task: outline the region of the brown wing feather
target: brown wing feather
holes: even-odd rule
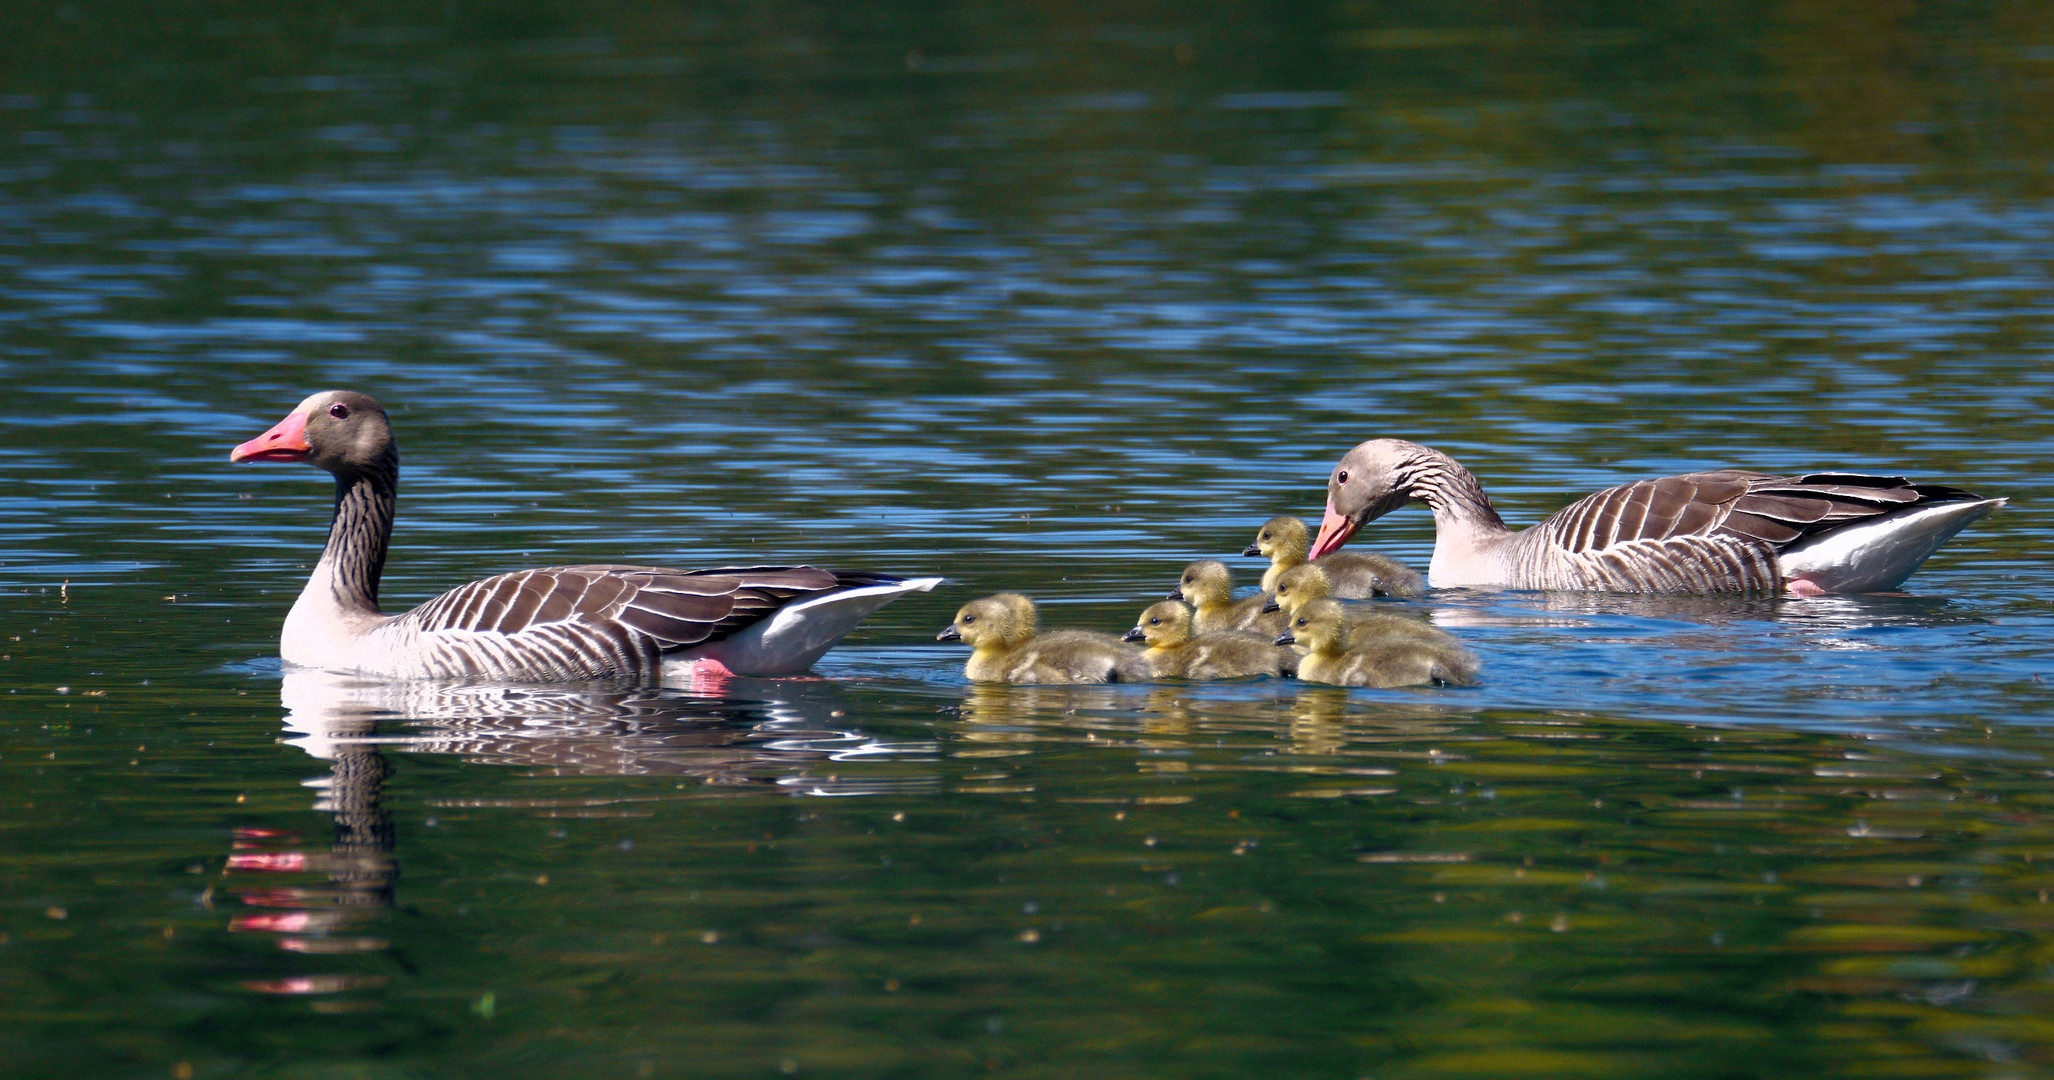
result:
[[[1920,504],[1977,499],[1973,493],[1947,486],[1915,484],[1902,477],[1841,473],[1814,473],[1791,477],[1760,476],[1734,505],[1734,512],[1720,531],[1757,538],[1779,549],[1802,539],[1861,519],[1892,514]]]
[[[1746,493],[1754,474],[1731,472],[1711,472],[1645,480],[1601,491],[1576,502],[1542,524],[1556,548],[1570,552],[1600,551],[1616,545],[1640,541],[1657,541],[1679,536],[1706,534],[1719,526],[1729,514],[1732,504]]]
[[[1783,477],[1732,469],[1645,480],[1601,491],[1579,501],[1543,523],[1553,547],[1570,554],[1593,553],[1639,541],[1663,541],[1686,536],[1724,536],[1778,550],[1803,538],[1863,518],[1895,512],[1920,503],[1976,499],[1971,492],[1946,486],[1913,484],[1900,477],[1826,472]]]
[[[592,564],[538,569],[490,577],[453,589],[400,616],[426,634],[461,631],[497,635],[495,649],[532,650],[547,654],[588,652],[588,666],[602,669],[723,638],[766,617],[793,600],[839,588],[897,581],[884,575],[832,572],[810,567],[757,567],[687,570],[617,564]]]

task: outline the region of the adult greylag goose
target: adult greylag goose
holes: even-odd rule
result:
[[[1480,667],[1474,655],[1443,633],[1440,640],[1421,638],[1408,633],[1386,634],[1360,645],[1350,645],[1346,617],[1339,601],[1324,599],[1307,602],[1293,617],[1289,628],[1277,638],[1277,645],[1298,644],[1308,651],[1298,660],[1297,674],[1300,681],[1382,688],[1428,684],[1471,685]]]
[[[1234,586],[1231,570],[1219,560],[1200,560],[1188,564],[1181,574],[1178,587],[1168,594],[1168,599],[1185,601],[1195,607],[1194,624],[1198,633],[1238,630],[1273,635],[1282,627],[1282,620],[1263,614],[1269,599],[1265,595],[1256,594],[1237,601],[1232,597]]]
[[[1038,684],[1133,682],[1150,680],[1154,672],[1139,650],[1108,634],[1070,630],[1038,633],[1038,616],[1032,600],[1018,593],[1002,593],[972,601],[960,608],[951,624],[937,633],[937,641],[962,641],[973,648],[964,673],[972,681]]]
[[[1411,636],[1423,640],[1455,644],[1454,638],[1424,619],[1381,609],[1389,605],[1343,604],[1341,608],[1347,629],[1346,642],[1350,648],[1397,636]],[[1289,569],[1279,579],[1268,610],[1283,612],[1286,626],[1304,605],[1313,601],[1332,598],[1332,588],[1320,563],[1304,563]]]
[[[1123,635],[1123,640],[1145,642],[1144,656],[1153,668],[1155,677],[1206,680],[1259,675],[1281,676],[1295,669],[1297,654],[1255,634],[1233,631],[1194,633],[1194,609],[1183,601],[1165,600],[1148,607],[1139,617],[1136,625]]]
[[[1331,474],[1325,518],[1311,554],[1319,559],[1346,542],[1360,526],[1413,500],[1427,503],[1436,518],[1437,540],[1428,575],[1432,586],[1701,593],[1784,592],[1801,596],[1894,589],[1957,531],[2007,502],[1949,486],[1915,483],[1900,477],[1837,472],[1775,475],[1727,469],[1639,481],[1589,495],[1530,528],[1514,531],[1503,522],[1473,475],[1443,452],[1403,440],[1377,438],[1346,453]]]
[[[1325,571],[1334,596],[1351,599],[1369,599],[1380,596],[1415,597],[1423,594],[1427,584],[1420,574],[1396,560],[1377,553],[1332,552],[1317,562]],[[1313,536],[1303,519],[1283,514],[1265,523],[1242,555],[1267,557],[1272,561],[1261,582],[1262,591],[1273,594],[1282,575],[1293,567],[1307,564]]]
[[[611,564],[548,567],[495,576],[463,585],[398,616],[381,613],[377,594],[394,518],[399,458],[386,413],[374,398],[355,392],[331,391],[311,395],[269,431],[233,449],[230,461],[308,462],[336,476],[336,501],[325,549],[284,623],[279,652],[288,663],[382,678],[477,678],[513,681],[682,678],[699,671],[760,675],[802,672],[868,614],[901,595],[931,589],[941,578],[902,579],[871,573],[774,566],[697,570]]]

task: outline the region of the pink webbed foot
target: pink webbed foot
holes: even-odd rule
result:
[[[1789,579],[1785,584],[1786,590],[1789,595],[1806,598],[1818,597],[1828,595],[1827,591],[1811,581],[1801,577]]]
[[[736,676],[729,668],[716,659],[702,657],[693,660],[689,666],[691,691],[712,696],[722,695],[726,692],[729,680]]]

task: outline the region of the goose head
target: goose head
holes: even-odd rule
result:
[[[1363,525],[1405,504],[1411,497],[1410,486],[1401,479],[1401,468],[1418,446],[1398,439],[1377,439],[1361,443],[1343,456],[1330,475],[1326,508],[1319,534],[1310,551],[1310,558],[1318,559],[1339,548]]]
[[[1314,564],[1307,563],[1295,566],[1278,576],[1272,602],[1264,607],[1264,611],[1279,610],[1295,615],[1303,605],[1311,601],[1330,597],[1332,593],[1331,580],[1322,568]]]
[[[944,641],[960,640],[974,649],[987,646],[1008,647],[1024,643],[1036,633],[1036,615],[1032,600],[1022,595],[1013,593],[1002,593],[969,602],[960,608],[951,624],[937,634],[936,639]]]
[[[1195,606],[1208,607],[1231,602],[1233,585],[1231,572],[1225,564],[1216,560],[1200,560],[1187,565],[1180,578],[1179,586],[1168,595],[1170,600],[1181,600]]]
[[[1277,645],[1299,644],[1314,653],[1339,652],[1346,639],[1345,612],[1337,601],[1329,599],[1320,599],[1307,602],[1299,608],[1286,629],[1276,640]]]
[[[326,391],[309,396],[267,432],[234,448],[229,461],[236,463],[255,461],[305,462],[339,475],[389,471],[397,466],[397,452],[386,413],[374,398],[352,391]]]
[[[1121,636],[1124,641],[1142,641],[1150,648],[1175,648],[1188,642],[1192,635],[1193,616],[1191,607],[1182,601],[1164,600],[1151,606],[1140,615],[1136,625]]]

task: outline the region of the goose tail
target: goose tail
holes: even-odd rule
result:
[[[1827,593],[1858,593],[1894,590],[1943,544],[1966,526],[2008,503],[2006,498],[1969,498],[1927,503],[1900,512],[1862,520],[1816,534],[1778,553],[1785,582],[1804,581]]]
[[[909,593],[930,591],[945,580],[939,577],[900,579],[879,574],[837,574],[845,587],[785,605],[773,615],[719,641],[666,656],[664,668],[667,681],[674,672],[688,671],[695,660],[715,660],[736,675],[781,675],[801,673],[812,666],[822,654],[879,608]]]

